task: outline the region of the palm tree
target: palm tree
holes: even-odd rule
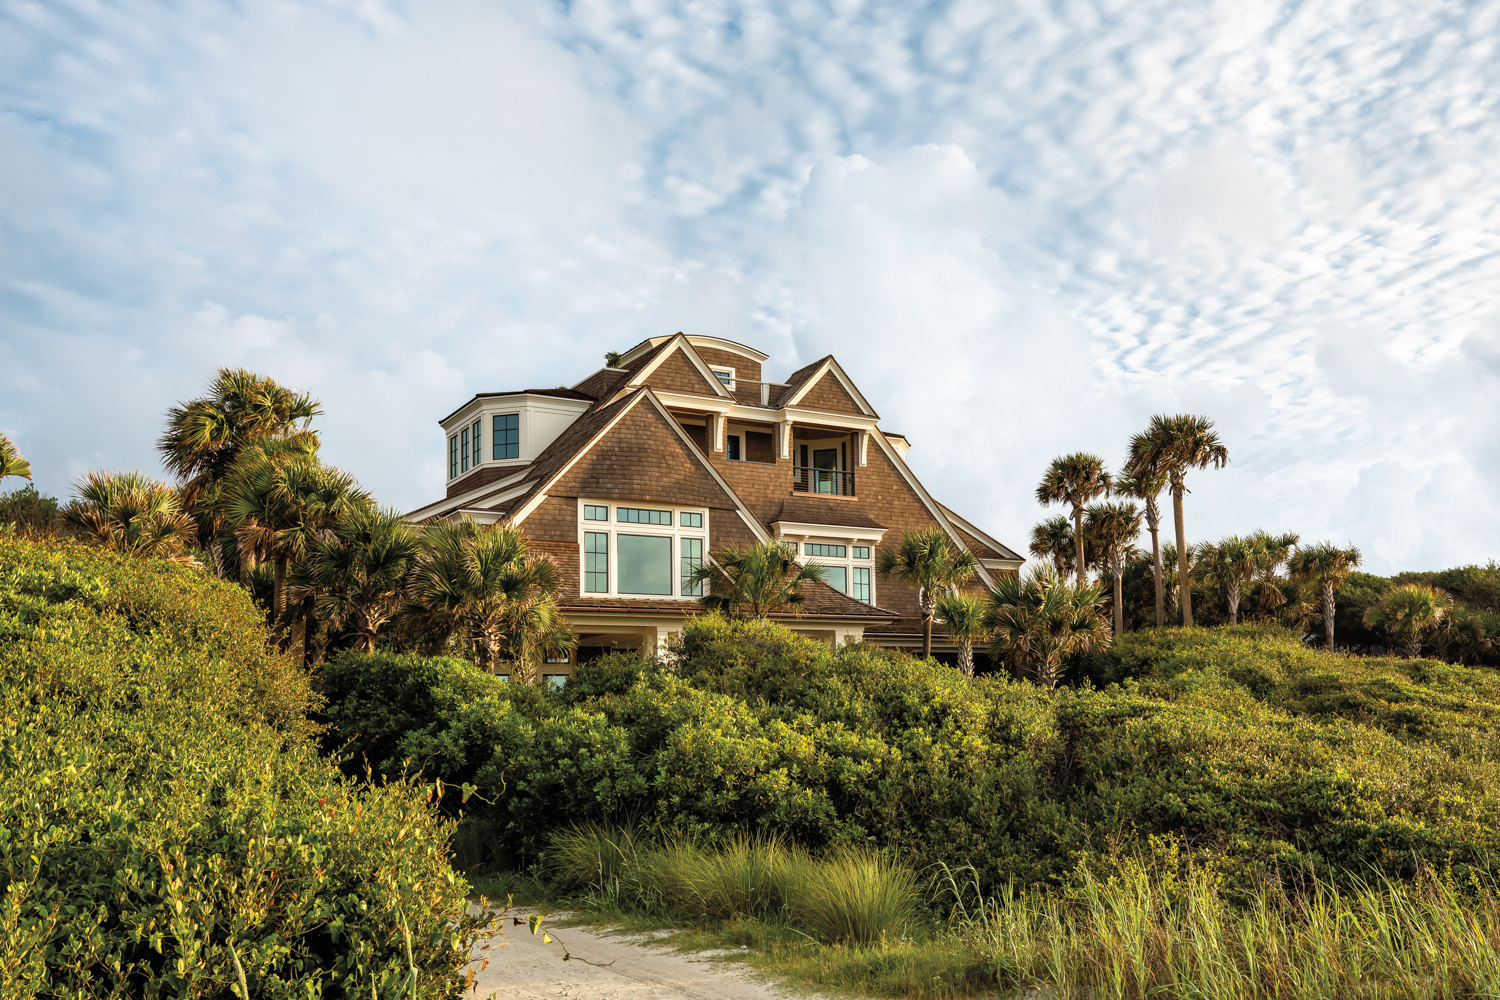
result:
[[[978,562],[971,551],[961,548],[939,527],[935,525],[922,530],[904,532],[898,545],[880,550],[876,569],[880,578],[897,580],[917,590],[924,629],[923,658],[931,656],[933,620],[937,601],[942,594],[964,583],[973,576]]]
[[[74,499],[60,512],[63,524],[83,536],[117,551],[136,556],[176,556],[192,538],[192,523],[182,510],[177,493],[168,485],[136,472],[110,473],[90,472],[74,486]]]
[[[216,544],[224,535],[223,486],[246,452],[257,449],[309,457],[317,454],[318,434],[308,429],[308,421],[322,412],[316,400],[288,389],[266,377],[241,369],[220,368],[205,396],[168,409],[167,428],[157,445],[167,469],[178,477],[184,509],[196,519],[199,545],[215,554],[216,567],[221,576],[231,571],[220,559]]]
[[[1283,587],[1288,581],[1280,572],[1283,566],[1287,564],[1301,537],[1295,531],[1274,535],[1258,529],[1245,539],[1256,553],[1260,567],[1253,582],[1257,589],[1257,614],[1265,616],[1271,611],[1284,606],[1288,599]],[[1302,616],[1301,609],[1289,609],[1284,614],[1292,620]]]
[[[1029,551],[1032,556],[1039,559],[1050,559],[1058,575],[1063,576],[1070,572],[1076,558],[1072,524],[1066,516],[1059,515],[1048,519],[1034,526]]]
[[[709,587],[699,601],[705,608],[743,617],[764,620],[772,613],[788,610],[799,611],[804,600],[803,585],[826,578],[827,571],[821,566],[799,564],[793,556],[790,547],[779,541],[769,541],[745,546],[729,545],[715,555],[713,562],[707,562],[694,569],[691,579],[695,587],[707,583]]]
[[[1081,452],[1055,458],[1036,489],[1036,500],[1041,504],[1065,503],[1071,506],[1073,516],[1077,585],[1081,589],[1087,585],[1087,568],[1083,522],[1085,505],[1097,497],[1108,494],[1112,487],[1112,479],[1101,458],[1095,455]]]
[[[1223,588],[1226,593],[1230,625],[1238,625],[1238,611],[1244,587],[1254,581],[1261,573],[1268,557],[1265,549],[1239,536],[1231,535],[1216,544],[1207,544],[1200,547],[1197,556],[1198,565],[1206,581]]]
[[[315,542],[299,572],[293,573],[289,601],[312,595],[316,607],[335,627],[350,628],[357,636],[360,650],[367,653],[374,652],[376,637],[381,627],[395,615],[403,601],[406,583],[418,550],[416,532],[398,512],[390,511],[360,511],[334,525],[333,530]]]
[[[1393,588],[1365,613],[1364,622],[1367,627],[1384,629],[1409,657],[1418,657],[1424,639],[1440,628],[1451,612],[1453,603],[1449,594],[1442,590],[1418,584],[1407,584]]]
[[[511,663],[517,682],[534,683],[541,658],[575,649],[577,639],[565,624],[555,602],[561,584],[556,565],[548,556],[529,553],[526,538],[511,524],[484,526],[466,520],[424,528],[420,548],[409,582],[402,616],[422,628],[450,636],[459,631],[478,653],[479,664],[494,671],[502,661]]]
[[[987,635],[984,623],[984,603],[979,598],[960,593],[948,593],[937,602],[935,609],[936,620],[942,624],[949,638],[959,645],[958,666],[964,677],[972,677],[974,672],[973,644]]]
[[[4,435],[0,433],[0,479],[12,476],[32,480],[32,472],[29,462],[23,458],[12,442]]]
[[[1160,511],[1157,498],[1168,482],[1166,473],[1137,452],[1137,441],[1142,435],[1132,437],[1126,475],[1117,480],[1115,492],[1143,501],[1146,526],[1151,536],[1153,576],[1155,595],[1156,627],[1161,629],[1165,624],[1165,580],[1160,542]]]
[[[1152,416],[1148,429],[1132,438],[1130,451],[1138,469],[1154,468],[1166,474],[1172,492],[1178,561],[1178,576],[1184,627],[1192,627],[1193,623],[1188,555],[1183,510],[1186,470],[1211,467],[1222,468],[1228,461],[1227,450],[1213,430],[1213,423],[1204,417],[1192,415],[1162,416]]]
[[[224,486],[226,526],[231,534],[223,540],[238,558],[241,553],[273,564],[273,598],[272,619],[280,630],[286,616],[287,581],[289,566],[304,559],[323,534],[353,515],[371,510],[371,496],[347,473],[300,455],[276,461],[261,456],[240,464]]]
[[[1349,573],[1360,565],[1361,555],[1358,549],[1352,546],[1341,549],[1326,541],[1310,547],[1299,549],[1288,561],[1293,578],[1301,582],[1316,585],[1321,594],[1326,649],[1335,650],[1335,594]]]
[[[1438,655],[1446,661],[1467,664],[1494,648],[1495,637],[1491,630],[1491,620],[1496,616],[1476,611],[1455,603],[1442,624],[1432,633],[1431,640]]]
[[[1089,505],[1086,509],[1084,529],[1104,568],[1104,574],[1111,578],[1113,590],[1113,625],[1115,635],[1122,634],[1124,630],[1123,605],[1123,579],[1126,560],[1139,533],[1142,522],[1142,511],[1133,502],[1104,502]]]
[[[1000,578],[987,597],[984,624],[992,638],[992,656],[1009,665],[1018,675],[1029,676],[1050,691],[1054,690],[1061,676],[1065,659],[1071,655],[1108,647],[1113,635],[1100,610],[1104,594],[1099,586],[1072,588],[1047,568],[1032,569],[1025,578],[1009,576]]]

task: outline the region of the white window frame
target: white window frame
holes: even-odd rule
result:
[[[710,364],[708,366],[712,374],[731,392],[736,388],[737,377],[737,369],[734,367]],[[719,378],[720,373],[728,373],[729,379],[726,384],[722,378]]]
[[[577,506],[579,557],[579,596],[628,600],[668,600],[688,602],[699,601],[699,595],[683,594],[681,563],[684,538],[702,541],[703,559],[707,564],[709,548],[710,510],[706,508],[645,502],[579,498]],[[619,556],[618,538],[621,534],[671,537],[672,593],[655,595],[621,594],[618,589]],[[605,533],[609,535],[608,593],[586,590],[585,533]],[[637,508],[671,511],[672,525],[655,525],[619,521],[618,508]],[[608,520],[584,520],[585,506],[607,507],[609,514]],[[703,526],[685,528],[681,525],[684,513],[701,515]]]
[[[846,586],[842,593],[854,600],[850,591],[853,585],[855,568],[867,568],[870,572],[870,595],[868,604],[873,607],[877,602],[875,563],[875,543],[865,539],[852,540],[846,537],[800,536],[787,541],[798,541],[803,564],[845,568]],[[845,556],[841,558],[834,556],[812,556],[805,553],[808,544],[817,545],[835,545],[844,547]],[[855,545],[868,547],[871,555],[867,558],[854,558]]]

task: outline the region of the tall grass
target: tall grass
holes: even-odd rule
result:
[[[644,844],[633,832],[590,825],[566,830],[553,838],[548,863],[562,884],[589,890],[592,903],[602,908],[666,915],[688,921],[748,919],[787,923],[823,941],[862,944],[899,939],[921,906],[920,888],[914,874],[878,851],[847,847],[818,858],[780,838],[737,836],[711,847],[680,839],[658,846]]]
[[[1211,872],[1190,871],[1174,884],[1143,868],[1101,880],[1084,875],[1073,894],[1004,893],[987,899],[964,893],[956,876],[948,876],[957,898],[956,927],[991,960],[999,981],[1049,987],[1057,998],[1235,997],[1247,1000],[1336,997],[1352,1000],[1500,997],[1500,901],[1491,885],[1462,886],[1433,875],[1410,884],[1366,883],[1347,891],[1316,881],[1294,894],[1270,887],[1237,906],[1226,900]]]

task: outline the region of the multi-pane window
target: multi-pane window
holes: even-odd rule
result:
[[[519,458],[519,413],[494,415],[492,419],[492,459],[497,460],[507,460]]]
[[[703,540],[699,538],[682,538],[680,544],[681,584],[681,595],[686,596],[703,596],[703,581],[694,579],[694,574],[703,564]],[[683,514],[683,520],[685,523],[689,515]],[[701,519],[701,515],[692,515],[697,517]]]
[[[702,596],[703,585],[692,580],[693,573],[707,561],[707,511],[628,506],[602,502],[579,502],[582,561],[582,593],[635,597],[692,598]]]
[[[826,565],[822,566],[825,574],[824,582],[840,592],[847,592],[848,574],[848,567],[836,565]]]
[[[720,369],[712,369],[714,375],[727,387],[732,385],[734,381],[734,372],[730,370]]]
[[[477,468],[482,462],[481,437],[481,423],[477,419],[473,424],[471,429],[472,435],[471,445],[472,449],[472,465]]]
[[[584,538],[584,592],[589,593],[607,594],[609,590],[609,534],[605,532],[586,532]]]
[[[870,546],[865,546],[856,545],[852,547],[852,556],[856,559],[868,559],[871,557],[870,552]]]
[[[617,520],[622,523],[632,523],[669,526],[672,524],[672,511],[648,509],[619,507],[617,511]]]
[[[617,592],[622,595],[669,596],[673,594],[672,570],[672,537],[668,535],[638,535],[621,533],[616,536],[617,565]]]
[[[871,571],[869,567],[861,567],[857,566],[852,568],[852,581],[849,596],[866,604],[871,603]]]
[[[459,448],[460,452],[460,471],[466,472],[469,468],[470,462],[470,430],[466,428],[461,431]]]
[[[449,447],[449,454],[450,466],[449,479],[456,478],[459,474],[459,444],[458,435],[450,436]]]
[[[804,548],[805,554],[810,557],[822,557],[845,558],[847,554],[847,548],[843,545],[812,543],[805,543]]]

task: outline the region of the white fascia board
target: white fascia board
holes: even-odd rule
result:
[[[691,345],[698,346],[703,346],[752,359],[758,363],[764,363],[770,356],[746,345],[713,336],[697,335],[685,335]]]
[[[591,401],[570,399],[527,393],[516,393],[496,396],[477,396],[439,424],[446,433],[453,433],[462,429],[472,422],[474,418],[488,411],[508,411],[514,409],[542,410],[580,415],[593,405]]]
[[[986,569],[995,572],[1018,572],[1025,560],[1016,559],[980,558],[978,563]]]
[[[558,472],[554,474],[529,502],[511,515],[511,523],[519,525],[547,496],[547,489],[570,470],[604,436],[644,399],[648,400],[698,459],[701,465],[734,502],[742,519],[760,541],[767,541],[770,537],[750,513],[736,493],[708,461],[680,424],[673,418],[652,390],[645,388],[640,390],[636,401],[625,407],[590,439]]]
[[[488,498],[498,502],[518,496],[525,492],[534,480],[507,488],[509,484],[513,484],[517,478],[524,475],[524,468],[518,474],[499,481],[493,481],[459,496],[447,498],[410,512],[403,516],[406,521],[417,523],[433,515],[444,508],[452,506],[461,507],[479,498]]]
[[[945,514],[941,505],[933,499],[883,434],[877,428],[872,436],[885,454],[905,480],[922,501],[929,513],[948,534],[950,538],[961,550],[972,551]],[[978,575],[987,586],[994,587],[994,581],[985,567],[981,563],[977,568]]]
[[[835,378],[867,415],[878,420],[878,416],[876,412],[833,357],[829,357],[818,370],[804,382],[791,398],[785,401],[784,407],[795,407],[809,391],[828,373],[832,372]]]
[[[716,391],[717,396],[733,400],[732,395],[693,348],[686,336],[680,334],[673,337],[655,359],[640,369],[628,383],[628,387],[644,387],[648,377],[676,351],[681,351],[689,362]]]
[[[813,537],[833,537],[847,539],[854,541],[870,541],[874,545],[878,545],[888,529],[863,528],[847,526],[783,521],[777,520],[770,525],[780,536]]]
[[[854,430],[872,431],[877,427],[878,417],[838,414],[789,406],[778,412],[782,419],[789,419],[798,424],[822,424]]]

